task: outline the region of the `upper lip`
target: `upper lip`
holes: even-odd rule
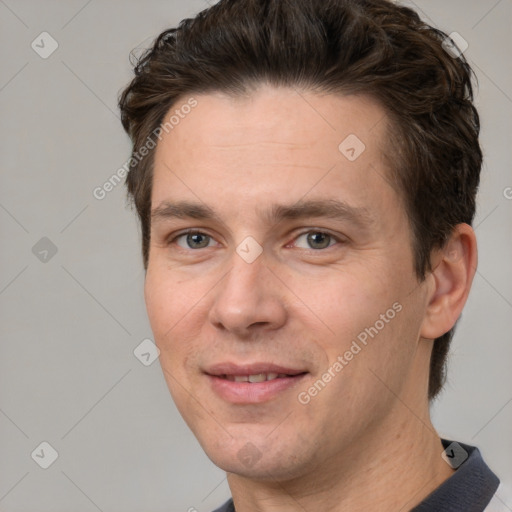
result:
[[[272,363],[260,362],[248,364],[238,364],[227,362],[210,365],[204,372],[210,375],[215,376],[231,375],[236,376],[245,376],[263,374],[273,373],[291,375],[297,375],[308,372],[307,370],[278,365]]]

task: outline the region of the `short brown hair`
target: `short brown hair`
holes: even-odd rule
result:
[[[122,93],[119,100],[123,126],[133,141],[132,167],[126,178],[128,195],[134,202],[142,226],[142,251],[145,270],[149,255],[153,151],[141,160],[138,151],[158,130],[170,108],[181,98],[191,94],[218,91],[241,95],[262,82],[277,86],[300,87],[307,90],[343,94],[357,93],[369,95],[379,101],[388,113],[392,128],[388,133],[394,150],[390,175],[403,201],[410,221],[415,270],[420,282],[431,269],[431,250],[442,247],[458,222],[472,225],[483,154],[479,145],[479,116],[473,104],[472,71],[464,57],[447,51],[447,43],[452,43],[445,33],[424,23],[413,10],[384,0],[221,0],[218,3],[159,35],[152,46],[136,61],[134,78]],[[431,401],[443,387],[446,376],[446,357],[455,327],[435,340],[431,358],[428,396]]]

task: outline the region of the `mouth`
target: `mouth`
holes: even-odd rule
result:
[[[285,391],[293,387],[309,373],[306,369],[293,368],[267,363],[259,363],[248,365],[238,365],[230,363],[223,363],[211,367],[205,372],[214,393],[223,400],[235,404],[255,404],[269,401],[284,395]]]
[[[281,374],[275,373],[258,373],[260,374],[244,375],[234,375],[224,374],[217,377],[222,378],[234,382],[245,382],[256,383],[275,380],[275,379],[282,378],[292,377],[296,375],[293,375],[282,373]]]

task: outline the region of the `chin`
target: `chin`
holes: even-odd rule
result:
[[[221,469],[229,473],[235,474],[242,477],[261,482],[274,482],[278,481],[282,482],[292,480],[301,476],[303,474],[298,467],[283,466],[282,462],[272,461],[263,462],[263,460],[251,467],[235,459],[227,459],[224,455],[221,460],[211,458],[212,462]]]
[[[203,446],[205,453],[214,464],[224,471],[257,481],[286,481],[302,476],[307,472],[307,467],[312,465],[305,462],[306,456],[302,448],[301,458],[297,457],[297,449],[290,446],[283,446],[279,449],[267,442],[267,447],[259,448],[249,440],[232,442],[230,446]]]

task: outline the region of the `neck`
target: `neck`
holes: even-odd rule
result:
[[[393,409],[375,429],[366,432],[341,452],[335,454],[320,467],[289,481],[274,481],[270,475],[266,481],[255,481],[236,474],[228,474],[228,480],[237,512],[284,512],[302,510],[322,510],[326,512],[336,512],[344,510],[355,512],[370,510],[388,511],[409,510],[418,504],[454,472],[441,457],[443,449],[441,442],[430,421],[428,403],[418,412],[412,414],[402,401],[396,401]]]

